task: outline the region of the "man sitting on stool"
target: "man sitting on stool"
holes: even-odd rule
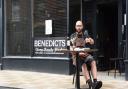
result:
[[[88,83],[89,86],[92,86],[93,89],[98,89],[102,87],[102,83],[101,81],[97,81],[97,70],[96,63],[92,55],[86,52],[80,52],[79,55],[81,59],[80,62],[82,66],[82,70],[84,77],[85,75],[86,83]],[[70,38],[71,42],[71,49],[77,48],[78,47],[82,47],[82,48],[87,46],[88,45],[92,45],[94,44],[94,40],[93,39],[89,37],[88,32],[86,31],[83,32],[82,29],[83,31],[83,25],[82,21],[77,21],[75,26],[76,32],[72,34]],[[90,65],[92,74],[93,76],[93,82],[94,80],[93,84],[92,82],[89,75],[87,67],[87,65]],[[76,65],[76,54],[77,53],[73,52],[72,53],[73,64]]]

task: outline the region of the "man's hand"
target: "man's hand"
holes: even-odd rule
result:
[[[94,40],[91,38],[86,38],[85,41],[86,45],[88,43],[92,45],[94,44]]]

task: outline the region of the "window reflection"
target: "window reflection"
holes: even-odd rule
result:
[[[20,9],[19,0],[12,0],[12,20],[15,21],[19,21],[20,19],[20,12],[19,14]]]
[[[25,56],[26,55],[30,55],[30,50],[31,46],[30,48],[31,40],[31,17],[30,19],[31,15],[31,10],[30,3],[31,5],[31,0],[7,0],[5,1],[6,5],[6,55],[16,56],[20,55],[21,57],[21,55]]]

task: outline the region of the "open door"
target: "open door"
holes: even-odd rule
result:
[[[114,3],[110,3],[98,4],[97,7],[97,46],[100,52],[100,55],[103,55],[104,59],[102,61],[102,65],[100,69],[103,70],[109,69],[108,68],[109,58],[117,57],[118,55],[118,7],[117,2],[112,2]]]

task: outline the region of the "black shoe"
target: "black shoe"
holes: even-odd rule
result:
[[[97,81],[92,84],[92,89],[100,89],[102,86],[102,81]]]
[[[86,81],[87,85],[88,83],[89,89],[91,89],[92,85],[92,81],[90,79]]]

